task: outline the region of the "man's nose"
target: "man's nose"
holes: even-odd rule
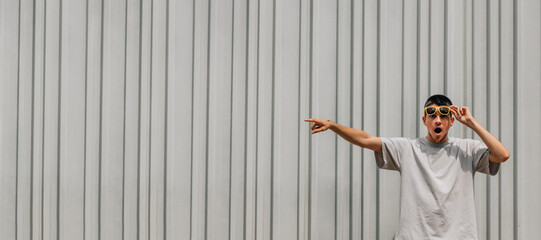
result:
[[[434,123],[441,123],[441,115],[436,115],[436,117],[434,121],[436,122]]]

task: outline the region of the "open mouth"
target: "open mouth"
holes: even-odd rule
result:
[[[438,134],[442,132],[442,129],[438,127],[437,128],[436,127],[434,131]]]

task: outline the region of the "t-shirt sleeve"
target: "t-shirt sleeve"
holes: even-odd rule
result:
[[[410,144],[409,140],[404,138],[380,138],[382,143],[382,152],[374,152],[377,166],[382,169],[401,171],[401,164],[403,152],[406,147]]]
[[[472,150],[473,162],[473,169],[478,172],[480,172],[491,175],[496,175],[500,167],[500,163],[497,163],[489,161],[490,151],[486,145],[482,142],[477,140],[470,141],[470,149]]]

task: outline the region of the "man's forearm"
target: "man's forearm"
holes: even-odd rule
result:
[[[343,138],[351,143],[361,147],[370,149],[381,153],[381,140],[377,137],[372,136],[362,130],[358,129],[351,128],[332,122],[330,129],[331,130]]]
[[[509,152],[503,144],[480,124],[474,119],[468,126],[478,135],[487,146],[490,151],[490,161],[497,162],[505,162],[509,158],[510,154]]]

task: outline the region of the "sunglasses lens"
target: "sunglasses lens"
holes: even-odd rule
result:
[[[441,115],[448,115],[450,111],[449,107],[440,107],[440,110],[439,108]]]
[[[436,110],[436,108],[434,107],[427,107],[426,109],[426,113],[427,115],[431,115],[435,114]]]

